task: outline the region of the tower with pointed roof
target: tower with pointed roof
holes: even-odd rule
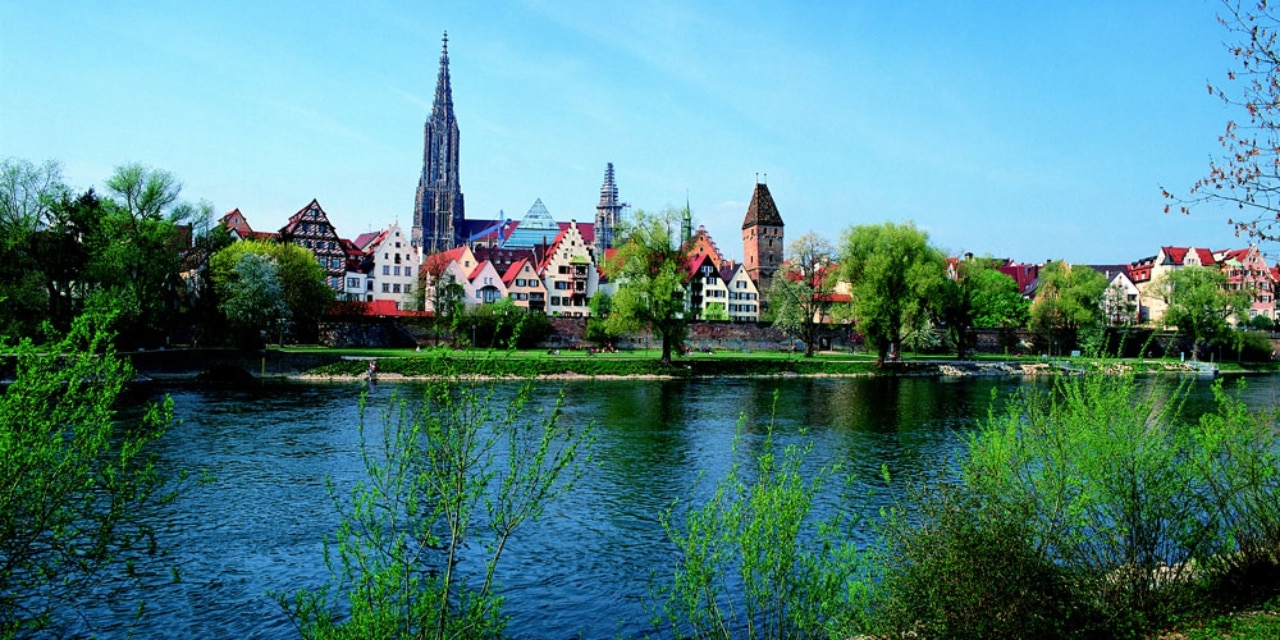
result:
[[[415,198],[412,232],[412,243],[422,249],[422,255],[428,255],[449,249],[460,243],[459,235],[464,221],[464,200],[459,181],[459,131],[454,112],[449,71],[447,31],[444,36],[436,89],[431,115],[424,126],[424,160]]]
[[[614,246],[614,234],[617,226],[621,221],[624,204],[619,201],[618,190],[616,184],[613,164],[609,162],[607,166],[600,194],[600,199],[596,212],[593,248],[598,262],[603,261],[604,251]]]
[[[763,296],[767,295],[773,276],[783,263],[784,233],[784,223],[766,184],[758,181],[747,210],[742,229],[742,235],[744,246],[744,268]]]

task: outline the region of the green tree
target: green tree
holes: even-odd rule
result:
[[[233,270],[233,275],[225,284],[225,295],[219,308],[226,317],[237,342],[244,346],[259,347],[272,336],[279,336],[290,320],[290,311],[285,303],[275,267],[270,258],[246,252],[240,258]]]
[[[1230,35],[1225,47],[1235,59],[1236,68],[1227,70],[1224,84],[1208,84],[1209,92],[1225,103],[1235,115],[1228,120],[1223,134],[1219,136],[1222,151],[1217,158],[1211,159],[1207,175],[1195,182],[1186,197],[1175,195],[1164,189],[1162,195],[1171,202],[1164,208],[1167,214],[1174,205],[1186,215],[1198,204],[1215,202],[1231,205],[1239,212],[1227,221],[1236,228],[1237,233],[1264,240],[1280,239],[1277,227],[1280,222],[1280,174],[1275,170],[1280,158],[1280,42],[1280,17],[1275,6],[1265,0],[1224,0],[1225,13],[1218,18]]]
[[[511,397],[505,385],[478,386],[455,375],[430,383],[420,404],[411,405],[395,397],[381,413],[381,426],[370,431],[365,429],[362,399],[359,445],[368,476],[352,490],[349,503],[328,486],[343,519],[332,539],[326,542],[326,562],[336,586],[275,596],[293,618],[304,639],[421,638],[500,638],[505,627],[497,567],[514,533],[570,488],[581,473],[580,459],[587,432],[563,423],[559,401],[547,412],[531,409],[533,385],[525,384]]]
[[[163,435],[172,422],[171,403],[153,407],[137,424],[119,424],[114,408],[117,398],[132,376],[128,363],[116,357],[108,336],[100,331],[103,319],[77,318],[68,337],[38,350],[25,341],[16,349],[16,378],[0,397],[0,638],[52,632],[65,624],[74,624],[75,613],[96,588],[139,559],[155,552],[155,539],[143,516],[151,507],[171,496],[172,482],[155,472],[150,444]]]
[[[1167,326],[1174,326],[1190,335],[1193,342],[1193,358],[1197,358],[1201,348],[1227,336],[1230,328],[1229,321],[1231,317],[1244,317],[1251,302],[1247,293],[1227,291],[1227,275],[1217,268],[1189,266],[1167,272],[1153,285],[1168,306],[1161,321]]]
[[[48,319],[66,331],[69,321],[59,323],[60,315],[51,314],[50,305],[59,301],[51,297],[44,258],[55,253],[64,253],[62,264],[75,263],[78,257],[74,252],[56,251],[67,247],[52,247],[63,244],[52,220],[58,204],[69,199],[68,189],[62,182],[60,165],[53,160],[38,166],[24,159],[6,158],[0,162],[0,253],[6,257],[0,263],[0,337],[16,338],[35,336],[42,320]]]
[[[687,319],[685,315],[685,287],[688,277],[678,232],[682,214],[671,207],[659,213],[653,215],[639,209],[629,224],[619,230],[620,245],[613,258],[605,263],[605,272],[618,286],[613,302],[612,312],[607,322],[610,330],[625,332],[648,328],[662,340],[661,362],[670,364],[672,351],[682,345],[687,332]]]
[[[968,350],[968,333],[971,328],[998,329],[1011,329],[1026,325],[1028,314],[1029,302],[1021,295],[1013,278],[997,270],[997,262],[989,258],[969,257],[954,264],[954,278],[948,278],[944,283],[938,301],[939,315],[952,335],[958,357],[963,358]]]
[[[1064,261],[1051,261],[1041,268],[1035,299],[1030,308],[1030,328],[1040,332],[1048,338],[1053,352],[1074,345],[1081,329],[1100,326],[1102,318],[1101,302],[1108,283],[1103,275],[1087,267],[1074,268]]]
[[[837,273],[835,265],[835,250],[827,240],[814,233],[808,233],[793,241],[787,248],[787,257],[772,282],[768,297],[774,316],[773,325],[788,335],[805,342],[805,357],[813,357],[817,331],[831,304]]]
[[[609,327],[608,319],[612,312],[613,301],[611,296],[603,290],[598,290],[590,299],[589,304],[590,315],[587,320],[585,335],[586,339],[602,347],[618,338],[621,333]]]
[[[38,166],[25,159],[15,158],[5,158],[0,163],[0,228],[6,236],[25,230],[34,231],[49,217],[54,202],[68,193],[68,189],[63,182],[61,165],[57,161],[49,160]]]
[[[235,270],[243,255],[252,254],[267,258],[274,265],[276,278],[280,287],[282,299],[289,312],[291,320],[289,332],[295,340],[313,340],[318,332],[317,322],[334,299],[334,293],[325,282],[326,274],[313,255],[304,248],[292,244],[255,241],[240,241],[232,244],[217,252],[210,260],[210,278],[220,303],[232,296],[228,286],[236,279]]]
[[[903,225],[887,222],[882,224],[855,226],[846,232],[842,242],[841,257],[841,274],[852,286],[853,310],[858,329],[878,352],[877,365],[882,364],[889,354],[898,352],[903,329],[927,317],[929,306],[943,286],[945,265],[942,253],[928,244],[928,235],[909,222]]]

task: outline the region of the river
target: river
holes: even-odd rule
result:
[[[808,470],[839,462],[854,476],[854,505],[832,495],[820,498],[823,509],[854,509],[871,515],[894,497],[879,477],[886,464],[899,487],[947,467],[964,433],[984,417],[993,399],[1027,383],[1010,379],[854,378],[793,378],[672,381],[642,380],[547,382],[539,386],[535,404],[550,404],[560,389],[565,391],[564,419],[594,429],[593,463],[575,490],[515,536],[499,570],[515,639],[636,637],[651,631],[645,606],[652,579],[670,575],[676,553],[660,527],[659,516],[675,499],[702,496],[733,461],[732,445],[741,414],[745,432],[741,456],[751,455],[772,415],[779,444],[813,443]],[[82,611],[91,629],[104,636],[123,636],[132,623],[135,637],[294,638],[298,632],[270,594],[324,585],[330,578],[323,561],[323,539],[337,528],[338,516],[325,488],[329,477],[342,495],[364,474],[357,449],[358,385],[289,383],[242,389],[147,385],[130,393],[132,406],[171,395],[180,422],[159,444],[161,472],[191,474],[178,499],[153,515],[167,556],[144,568],[142,587]],[[1275,405],[1280,377],[1250,379],[1246,398],[1252,405]],[[369,396],[370,408],[385,406],[394,393],[413,398],[419,385],[382,383]],[[1204,382],[1196,384],[1190,410],[1208,406],[1210,390]],[[146,601],[144,615],[134,624],[131,615],[138,600]]]

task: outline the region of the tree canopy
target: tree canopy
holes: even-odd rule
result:
[[[1226,290],[1227,276],[1221,270],[1210,267],[1187,266],[1167,272],[1160,277],[1155,286],[1168,306],[1162,320],[1166,326],[1174,326],[1190,335],[1194,343],[1193,357],[1197,357],[1201,347],[1221,338],[1228,333],[1229,327],[1228,321],[1232,316],[1245,317],[1250,301],[1246,293]]]
[[[835,249],[827,240],[814,233],[807,233],[794,241],[787,247],[787,255],[781,268],[774,278],[768,294],[768,299],[774,315],[774,325],[789,335],[801,340],[805,345],[805,357],[813,357],[817,331],[832,302],[837,274],[835,263]]]
[[[998,270],[996,261],[989,258],[970,257],[954,263],[954,276],[944,281],[937,304],[939,313],[952,337],[958,356],[963,358],[968,350],[968,333],[971,328],[996,329],[1010,329],[1025,326],[1028,318],[1029,302],[1022,296],[1014,279]]]
[[[315,338],[316,323],[334,300],[334,293],[325,282],[326,273],[312,254],[305,249],[293,244],[256,241],[249,240],[234,243],[217,252],[210,260],[210,278],[219,300],[224,302],[243,292],[236,290],[234,283],[240,278],[236,271],[244,255],[251,254],[268,259],[273,266],[283,302],[292,320],[289,330],[296,340],[310,340]]]
[[[1102,320],[1101,302],[1107,287],[1106,277],[1091,268],[1082,266],[1074,267],[1063,261],[1049,261],[1040,271],[1036,297],[1030,308],[1030,328],[1040,332],[1049,339],[1050,347],[1065,348],[1073,345],[1081,329],[1100,325]]]
[[[928,244],[928,236],[911,222],[901,225],[887,222],[879,225],[864,225],[852,227],[844,234],[841,250],[841,271],[843,278],[851,284],[853,313],[860,333],[878,350],[878,363],[882,363],[891,352],[896,353],[901,345],[902,329],[927,316],[930,301],[943,286],[945,259],[942,253]]]
[[[617,237],[622,240],[612,259],[605,262],[605,273],[618,285],[606,326],[612,331],[630,331],[648,328],[662,340],[662,362],[669,363],[673,349],[679,349],[687,333],[686,302],[686,285],[688,281],[685,258],[677,231],[680,227],[681,214],[673,208],[668,208],[654,215],[638,209],[632,220],[620,228]]]

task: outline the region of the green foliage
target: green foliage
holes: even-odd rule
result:
[[[365,429],[363,399],[359,429],[361,454],[369,477],[353,488],[349,504],[329,488],[343,520],[333,539],[326,541],[326,563],[334,577],[334,586],[275,595],[305,638],[500,638],[506,625],[496,569],[512,534],[570,488],[579,475],[585,433],[562,424],[559,403],[546,413],[529,407],[533,386],[525,383],[509,398],[498,386],[476,386],[453,375],[429,385],[420,403],[413,406],[395,397],[381,415],[381,429]],[[462,562],[482,568],[479,575],[466,575]]]
[[[149,444],[164,434],[173,421],[171,403],[152,407],[137,424],[117,425],[113,404],[132,374],[127,364],[115,356],[108,335],[99,330],[103,319],[78,318],[67,338],[36,351],[28,341],[16,348],[17,377],[0,398],[0,638],[52,632],[77,622],[74,613],[88,597],[101,597],[105,584],[134,561],[157,552],[151,526],[144,519],[147,509],[172,496],[165,491],[168,480],[154,471]]]
[[[909,631],[929,637],[1133,637],[1167,624],[1181,612],[1196,611],[1206,602],[1275,592],[1280,558],[1280,454],[1275,447],[1276,412],[1251,413],[1238,398],[1216,387],[1218,409],[1189,424],[1182,416],[1186,387],[1139,382],[1131,375],[1112,370],[1056,379],[1049,388],[1026,387],[986,420],[970,438],[958,480],[921,491],[913,510],[900,510],[884,527],[886,573],[874,603],[882,634],[895,636]]]
[[[458,336],[474,341],[473,347],[489,349],[529,348],[543,340],[550,332],[550,324],[545,314],[530,311],[517,305],[509,298],[503,298],[494,303],[478,305],[463,309],[453,317],[454,330]]]
[[[1198,358],[1201,349],[1209,345],[1220,342],[1228,335],[1230,327],[1228,321],[1232,316],[1243,317],[1247,312],[1249,301],[1247,293],[1227,291],[1227,275],[1218,268],[1189,266],[1167,272],[1153,286],[1160,292],[1168,306],[1162,320],[1165,326],[1174,326],[1191,336],[1194,344],[1193,356]]]
[[[834,292],[836,276],[835,251],[829,242],[815,234],[809,233],[792,242],[787,249],[787,258],[773,280],[767,295],[773,315],[773,325],[788,335],[805,343],[805,357],[813,357],[817,330],[831,305],[831,297]]]
[[[880,362],[898,347],[903,328],[928,312],[931,301],[939,295],[944,285],[944,256],[929,244],[927,234],[917,229],[913,222],[902,225],[887,222],[880,225],[855,226],[845,233],[841,251],[842,277],[852,285],[853,309],[859,331],[871,345],[877,348]]]
[[[261,347],[265,336],[277,336],[289,322],[290,312],[284,301],[275,266],[270,258],[252,253],[246,253],[241,255],[231,274],[231,278],[224,283],[223,291],[224,295],[219,309],[226,317],[238,344],[249,347]]]
[[[210,279],[217,297],[224,302],[236,295],[237,268],[245,254],[256,255],[268,260],[274,267],[275,277],[279,285],[282,299],[291,317],[289,331],[297,341],[313,341],[317,332],[317,323],[334,299],[334,293],[325,282],[326,273],[312,254],[305,249],[294,244],[252,241],[241,241],[229,245],[215,253],[210,260]]]
[[[713,496],[701,506],[674,505],[663,517],[663,526],[681,554],[671,585],[655,586],[654,625],[668,628],[674,637],[709,638],[767,638],[810,637],[837,633],[853,625],[851,619],[864,609],[865,591],[856,579],[862,566],[852,540],[850,522],[841,512],[816,525],[809,520],[816,498],[837,469],[825,469],[809,480],[801,476],[802,463],[813,447],[790,445],[778,451],[771,423],[748,471],[737,462],[743,432],[741,422],[734,446],[734,464],[716,486]]]
[[[1106,277],[1088,267],[1074,267],[1063,261],[1050,261],[1041,269],[1035,299],[1030,308],[1030,328],[1038,332],[1050,342],[1050,352],[1059,353],[1074,346],[1079,330],[1103,322],[1101,304],[1107,286]]]
[[[1248,326],[1263,331],[1271,331],[1275,329],[1276,325],[1273,319],[1265,315],[1259,315],[1249,319]]]
[[[662,340],[662,361],[669,364],[673,351],[682,345],[687,332],[685,289],[688,278],[685,267],[681,241],[676,232],[679,227],[680,212],[670,208],[656,215],[638,210],[630,222],[618,231],[621,241],[614,257],[605,264],[604,271],[618,286],[606,324],[607,330],[622,333],[648,328]]]
[[[910,516],[897,509],[880,529],[884,546],[879,562],[884,571],[875,608],[877,628],[888,637],[897,637],[906,630],[921,637],[962,639],[1079,637],[1085,634],[1092,622],[1088,609],[1073,590],[1069,575],[1031,545],[1033,532],[1026,522],[999,511],[984,509],[976,497],[955,486],[941,483],[915,493],[910,503],[916,512]]]
[[[1025,327],[1028,322],[1030,303],[1019,291],[1016,281],[1011,277],[993,268],[987,267],[968,271],[965,276],[972,279],[972,327],[989,329]]]

